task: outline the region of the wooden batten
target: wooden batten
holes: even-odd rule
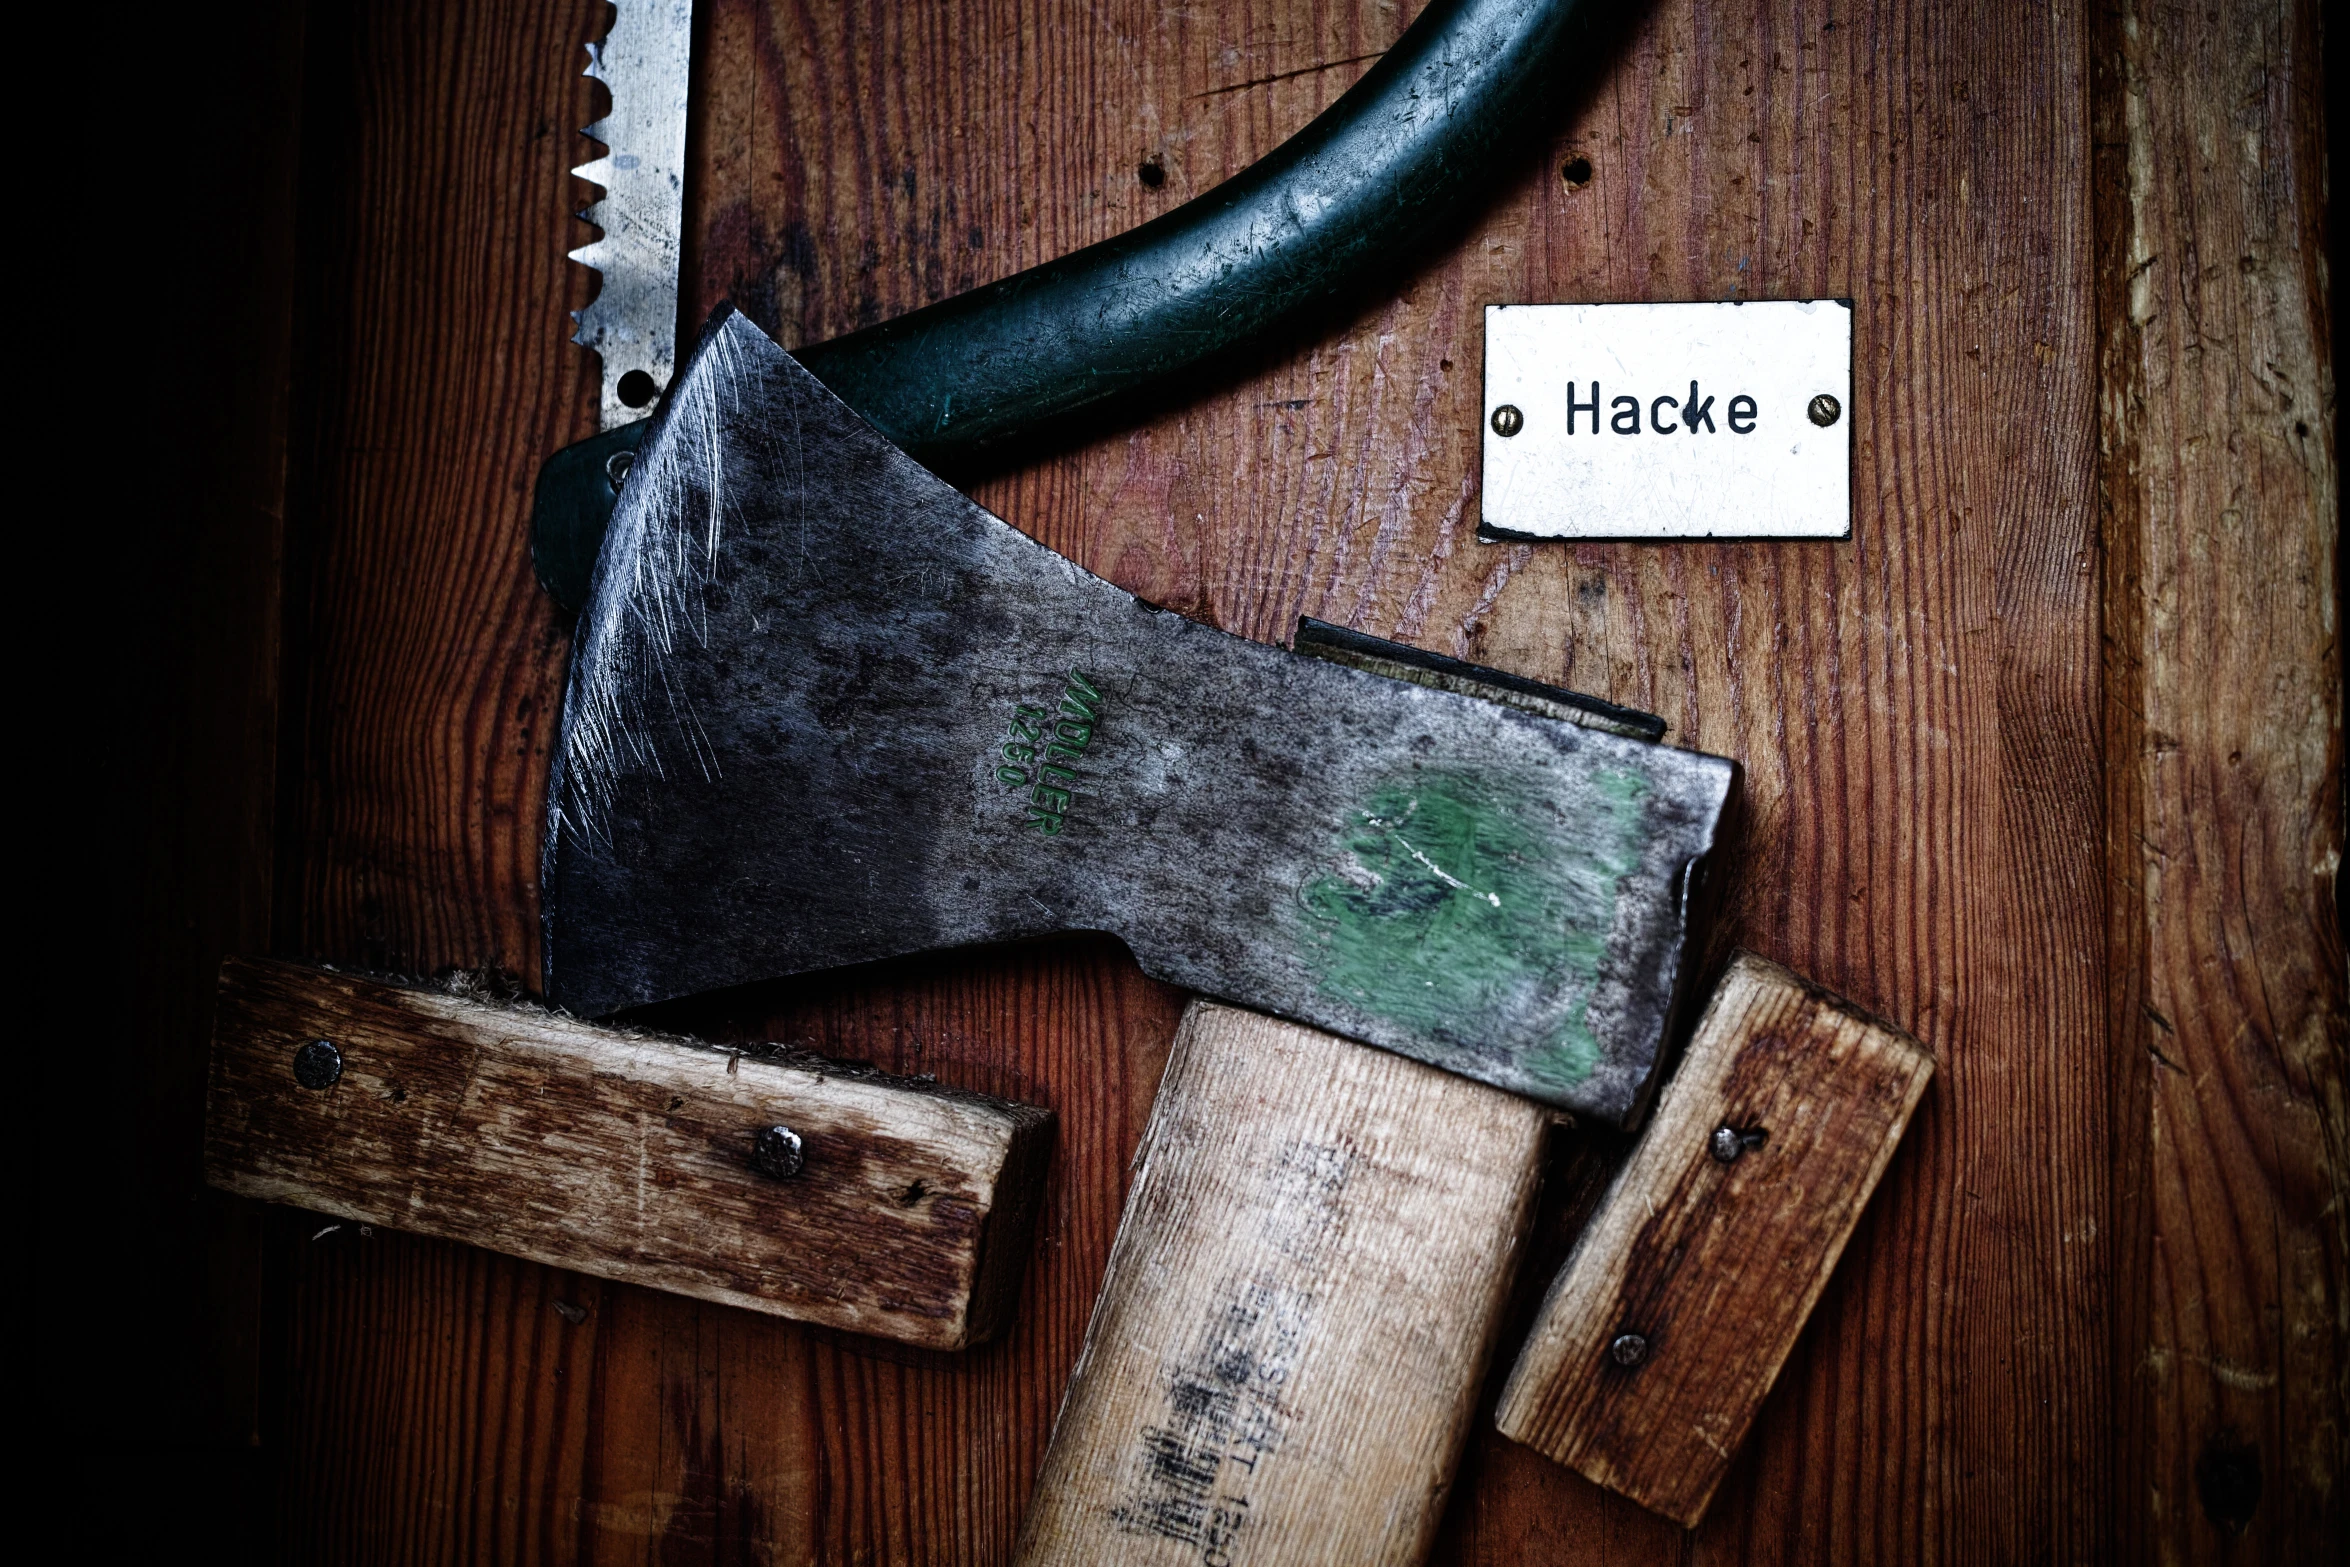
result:
[[[824,1062],[621,1032],[527,1006],[495,1004],[285,963],[231,959],[221,973],[204,1149],[209,1182],[240,1195],[458,1241],[589,1274],[933,1349],[959,1349],[991,1337],[1006,1322],[1018,1290],[1050,1146],[1050,1111]],[[801,1138],[802,1168],[781,1179],[754,1168],[754,1135],[779,1124]],[[330,1086],[305,1087],[294,1071],[296,1053],[313,1039],[331,1042],[341,1065]]]
[[[1531,1209],[1547,1112],[1526,1100],[1319,1031],[1206,1001],[1186,1012],[1143,1142],[1108,1272],[1053,1432],[1016,1557],[1026,1567],[1196,1567],[1200,1562],[1406,1564],[1422,1560],[1440,1520]]]
[[[1495,1417],[1501,1432],[1687,1526],[1698,1523],[1811,1311],[1930,1079],[1934,1061],[1918,1042],[1767,960],[1740,952],[1710,1002],[1649,1126],[1553,1285],[1506,1387]]]

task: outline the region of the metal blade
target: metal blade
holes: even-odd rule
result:
[[[617,15],[607,38],[587,46],[590,62],[583,74],[604,83],[613,97],[610,112],[582,132],[605,145],[607,153],[571,172],[603,187],[606,194],[580,216],[603,229],[603,237],[568,254],[603,275],[598,295],[587,308],[573,313],[579,329],[572,340],[598,354],[602,365],[600,424],[605,431],[645,418],[675,369],[693,0],[614,0]]]
[[[586,1015],[785,974],[1077,929],[1117,933],[1153,976],[1382,1046],[1528,1096],[1621,1122],[1641,1108],[1680,981],[1693,865],[1710,850],[1736,773],[1730,762],[1250,642],[1144,604],[998,520],[891,446],[741,315],[725,312],[712,325],[640,451],[599,559],[567,690],[545,866],[549,997]]]

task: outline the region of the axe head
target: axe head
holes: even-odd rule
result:
[[[582,1015],[898,954],[1080,931],[1114,932],[1156,978],[1347,1035],[1540,1100],[1619,1122],[1638,1114],[1656,1065],[1682,969],[1690,891],[1736,779],[1729,762],[1256,644],[1153,607],[1035,543],[898,452],[739,313],[716,315],[628,476],[578,629],[545,837],[546,993]]]

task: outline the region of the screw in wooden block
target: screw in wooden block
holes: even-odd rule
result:
[[[1646,1357],[1649,1346],[1645,1337],[1637,1333],[1625,1333],[1618,1336],[1612,1341],[1609,1351],[1611,1359],[1617,1364],[1628,1368],[1638,1366]]]

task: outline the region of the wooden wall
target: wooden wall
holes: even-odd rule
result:
[[[1473,1444],[1438,1554],[1446,1562],[2313,1560],[2350,1532],[2342,1422],[2350,1357],[2345,978],[2334,886],[2343,833],[2334,430],[2317,6],[2107,7],[1661,0],[1514,166],[1481,224],[1370,310],[1187,408],[975,488],[1000,515],[1138,594],[1270,641],[1307,613],[1659,711],[1683,742],[1742,761],[1750,806],[1725,932],[1915,1030],[1942,1062],[1923,1113],[1705,1526],[1693,1538],[1488,1433]],[[1006,1342],[960,1359],[918,1355],[432,1243],[274,1219],[244,1277],[261,1327],[242,1387],[271,1475],[267,1540],[285,1561],[991,1562],[1005,1557],[1082,1329],[1179,1002],[1108,943],[1077,940],[786,988],[703,1020],[1053,1106],[1061,1143],[1018,1324]],[[562,320],[594,284],[565,260],[595,89],[576,74],[599,4],[317,7],[302,47],[281,649],[254,681],[281,680],[268,850],[275,952],[419,973],[454,965],[536,972],[536,840],[566,634],[529,576],[526,511],[537,462],[594,425],[594,379]],[[1394,0],[929,0],[820,6],[705,0],[696,89],[688,314],[730,298],[790,345],[887,317],[1115,233],[1217,184],[1330,104],[1411,18]],[[1489,302],[1823,296],[1856,299],[1855,537],[1845,544],[1483,545],[1474,539],[1480,307]],[[201,1054],[186,972],[151,1048],[183,1069]],[[1560,1190],[1590,1175],[1562,1145]]]

